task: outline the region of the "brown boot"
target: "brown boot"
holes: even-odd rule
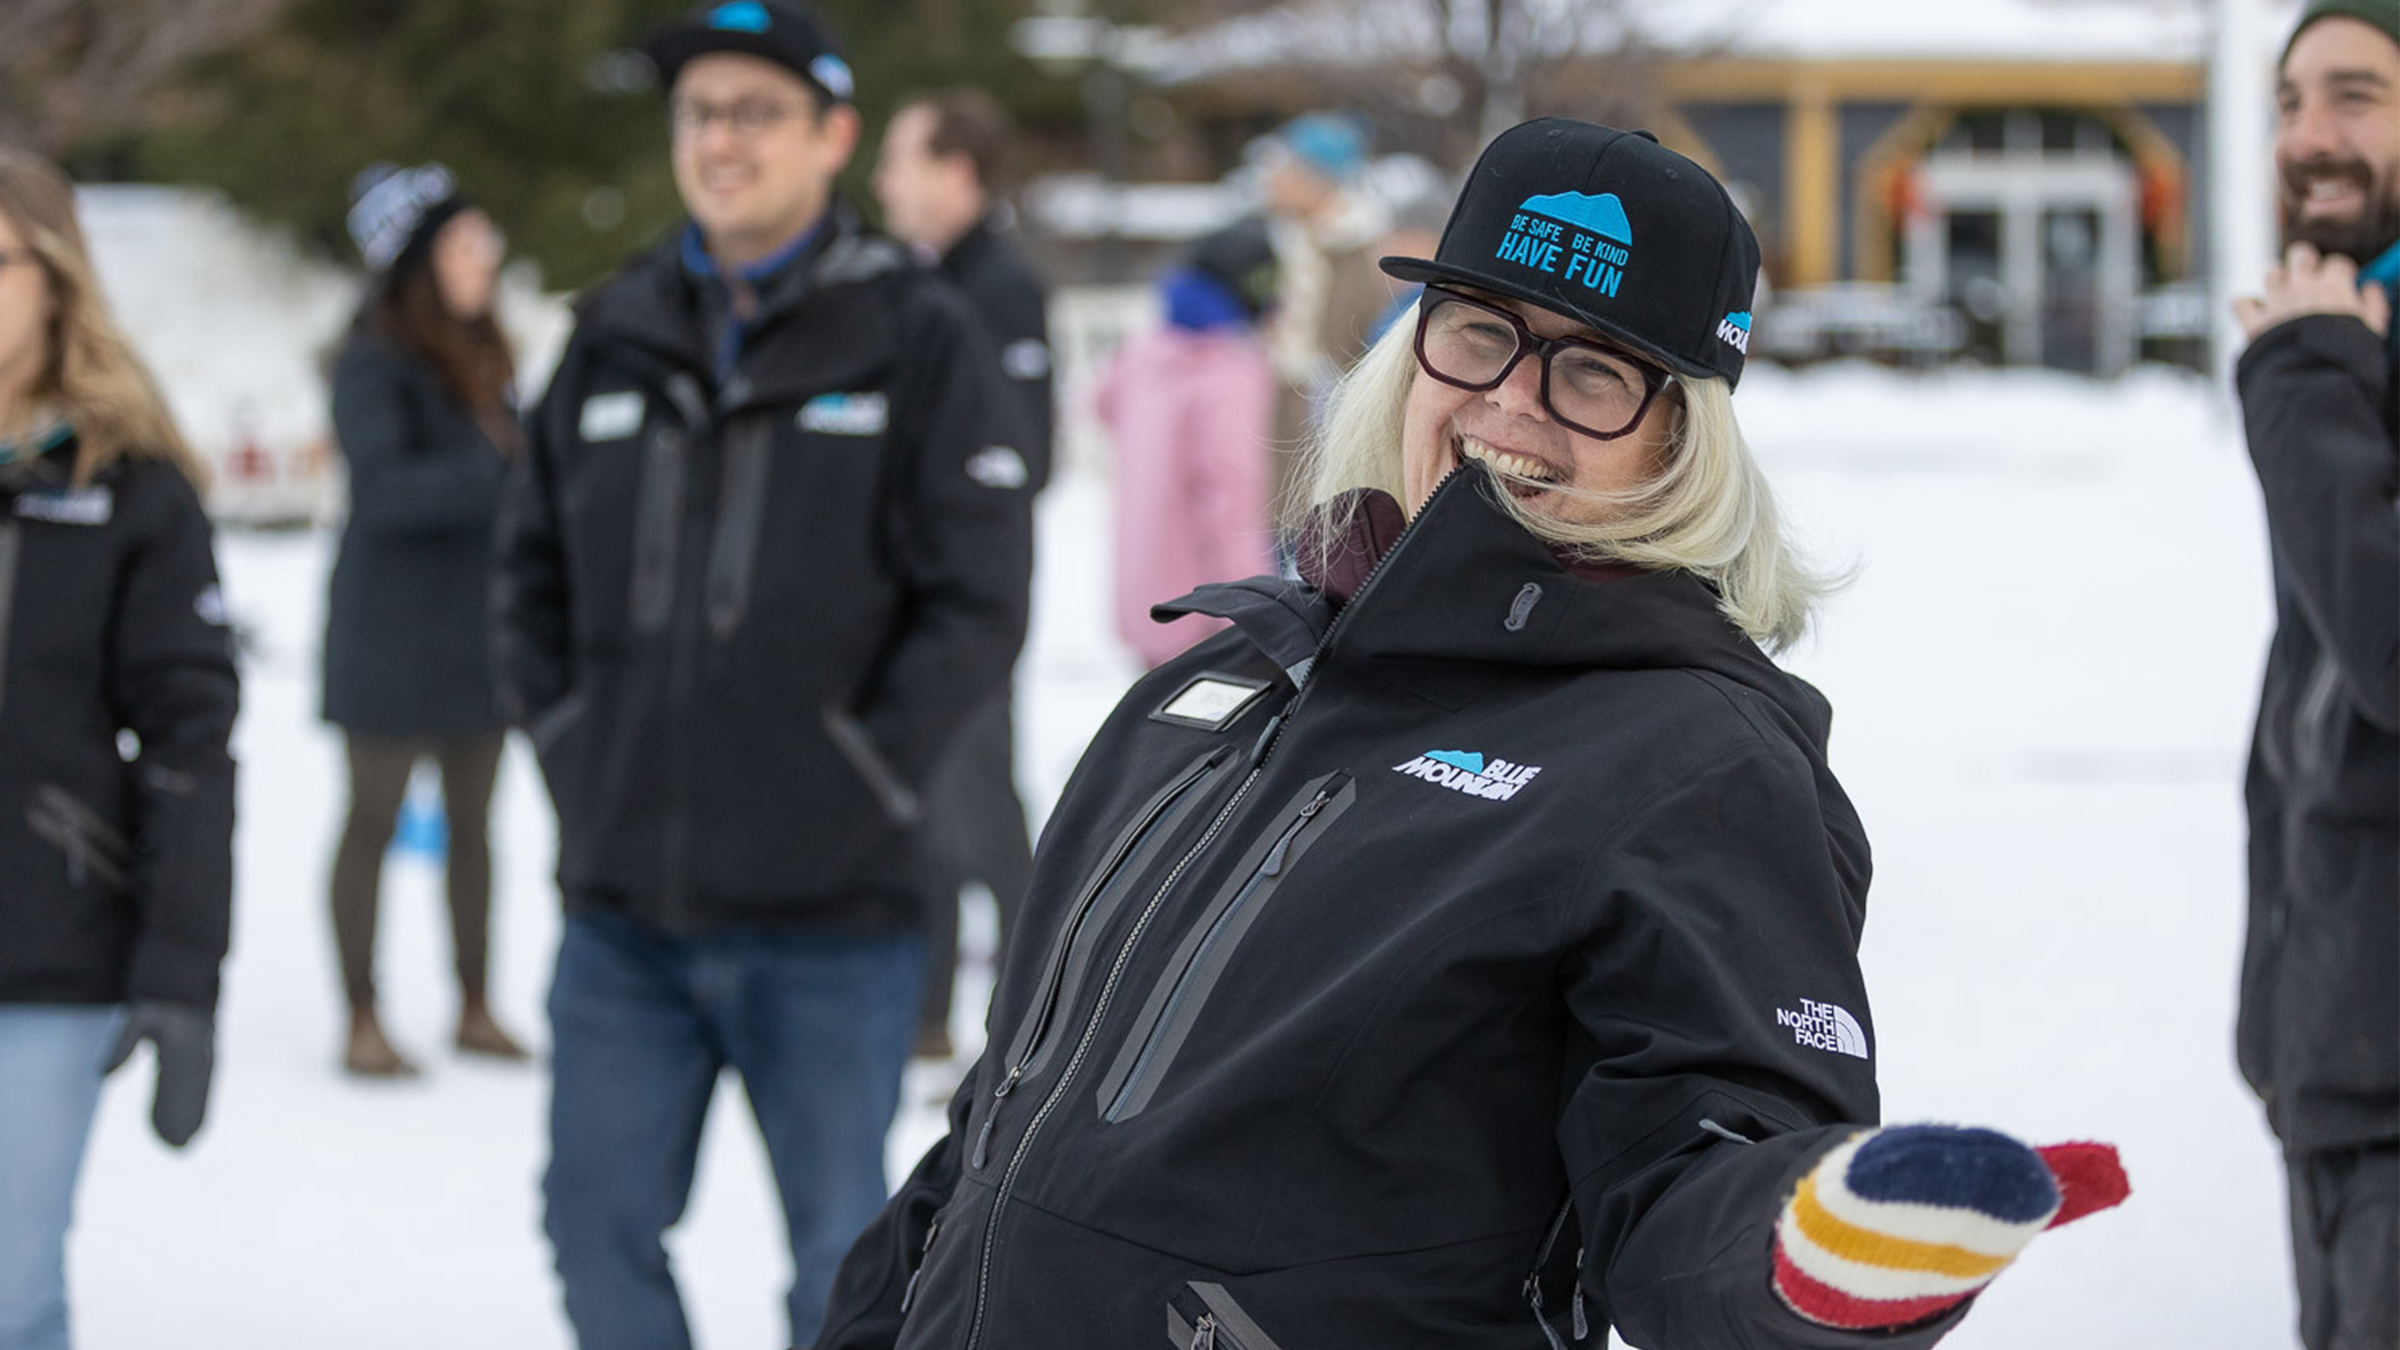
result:
[[[386,1037],[372,1008],[353,1009],[343,1060],[343,1068],[353,1076],[376,1078],[410,1078],[420,1073],[418,1067],[399,1053]]]
[[[483,998],[469,998],[463,1003],[456,1038],[456,1047],[462,1053],[515,1062],[527,1061],[530,1056],[520,1043],[497,1024]]]

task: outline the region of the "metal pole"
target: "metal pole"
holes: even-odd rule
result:
[[[2257,293],[2275,255],[2274,188],[2271,155],[2274,36],[2263,0],[2215,0],[2207,102],[2209,261],[2213,342],[2212,369],[2228,380],[2245,340],[2229,309],[2234,296]]]

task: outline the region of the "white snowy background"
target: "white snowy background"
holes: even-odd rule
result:
[[[2243,909],[2240,765],[2269,620],[2262,522],[2235,424],[2211,382],[2153,369],[2109,385],[2033,372],[1904,374],[1838,367],[1751,373],[1736,406],[1815,557],[1859,570],[1792,664],[1835,702],[1834,763],[1867,822],[1878,856],[1865,949],[1888,1119],[1989,1122],[2036,1141],[2097,1137],[2121,1145],[2136,1188],[2127,1207],[2039,1239],[1948,1344],[1966,1350],[2039,1347],[2264,1350],[2293,1346],[2278,1159],[2229,1053]],[[437,869],[417,856],[388,869],[379,966],[394,1035],[430,1067],[419,1082],[369,1086],[336,1072],[341,1011],[323,891],[344,799],[339,738],[318,720],[317,656],[330,534],[225,532],[218,544],[232,610],[257,638],[245,671],[236,933],[222,1014],[220,1073],[209,1126],[187,1154],[170,1153],[148,1133],[148,1059],[110,1083],[90,1150],[69,1260],[82,1350],[563,1350],[569,1343],[538,1222],[546,1090],[542,1070],[459,1062],[443,1050],[455,1011]],[[1134,667],[1108,634],[1105,462],[1074,462],[1043,500],[1035,627],[1020,672],[1021,781],[1038,817]],[[689,1215],[670,1240],[701,1347],[781,1347],[781,1221],[743,1098],[730,1081],[719,1094]],[[512,744],[496,801],[495,1001],[507,1021],[535,1038],[557,925],[551,816],[529,757]],[[896,1178],[938,1133],[942,1072],[917,1068],[889,1149]],[[220,370],[265,323],[230,294],[218,321]],[[967,962],[955,1034],[976,1047],[988,961]],[[122,313],[154,289],[122,251],[104,260]],[[304,307],[321,343],[341,307],[320,282]]]

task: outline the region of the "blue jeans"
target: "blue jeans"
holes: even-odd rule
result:
[[[793,1345],[813,1342],[837,1265],[887,1197],[882,1155],[912,1037],[924,955],[924,940],[916,933],[865,936],[753,930],[682,939],[612,915],[582,915],[565,922],[549,1004],[553,1033],[552,1157],[544,1180],[545,1222],[580,1350],[689,1350],[691,1336],[661,1237],[686,1208],[707,1108],[721,1070],[740,1073],[782,1198],[796,1274],[788,1301]]]
[[[69,1339],[64,1257],[77,1177],[100,1093],[102,1064],[121,1024],[120,1009],[107,1006],[0,1005],[0,1350],[67,1350]]]

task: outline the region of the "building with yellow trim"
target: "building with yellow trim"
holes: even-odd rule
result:
[[[2208,312],[2197,277],[2206,256],[2203,155],[2208,9],[2200,0],[1680,0],[1663,7],[1559,0],[1544,12],[1569,15],[1535,52],[1541,75],[1524,102],[1532,110],[1588,115],[1626,104],[1625,87],[1639,84],[1636,116],[1735,187],[1760,235],[1773,297],[1759,309],[1759,340],[1768,352],[1800,357],[1849,351],[2112,372],[2142,356],[2196,359]],[[1467,7],[1430,0],[1346,0],[1282,6],[1185,35],[1165,70],[1169,87],[1239,89],[1248,100],[1280,87],[1282,102],[1322,96],[1327,83],[1287,78],[1328,62],[1373,61],[1401,88],[1448,70],[1490,68],[1491,30],[1460,32],[1438,21]],[[1490,0],[1493,11],[1532,12],[1534,0]]]

